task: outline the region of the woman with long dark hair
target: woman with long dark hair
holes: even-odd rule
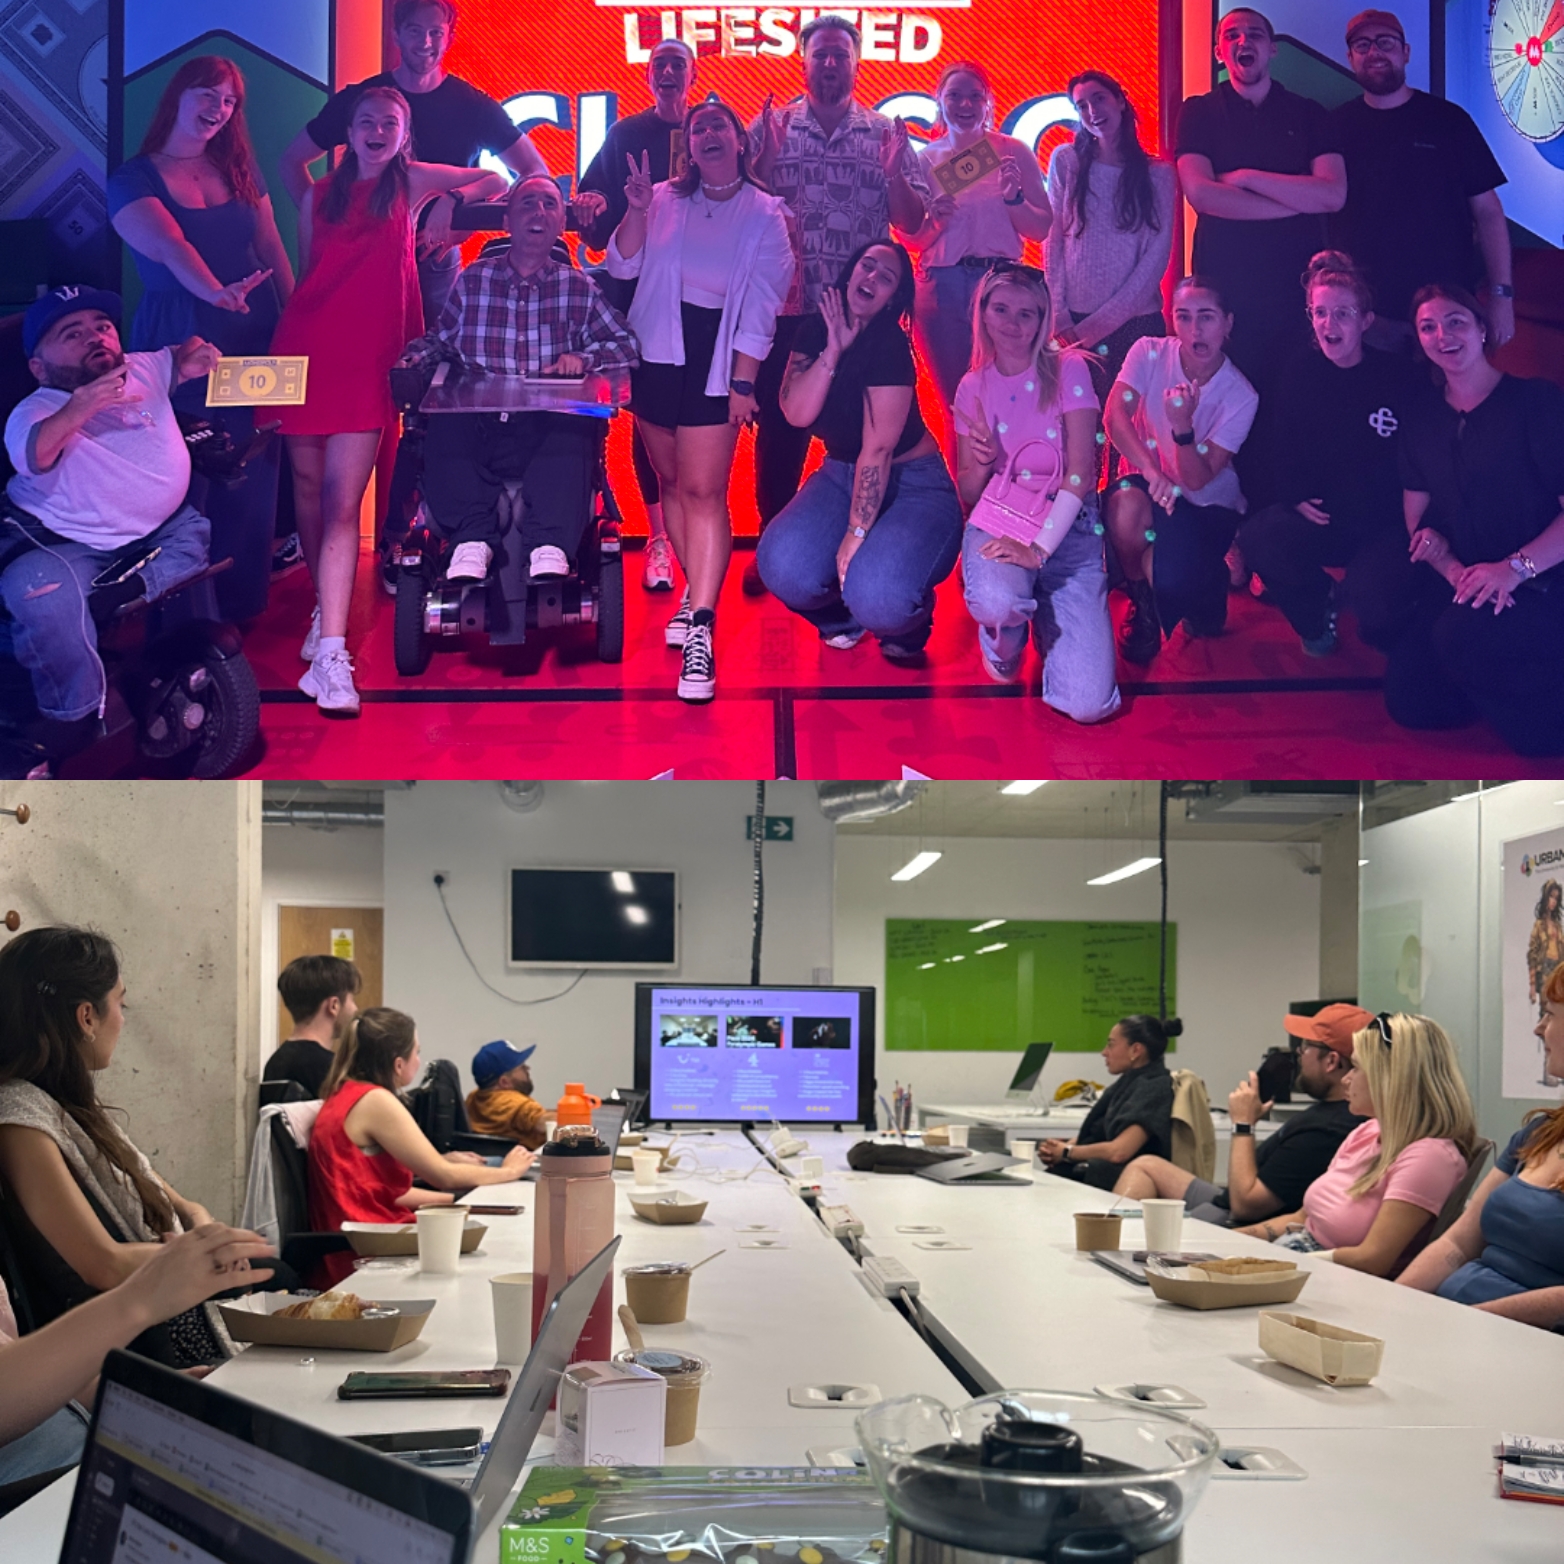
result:
[[[479,199],[504,193],[503,177],[469,168],[413,162],[408,102],[397,89],[379,84],[363,91],[354,107],[347,148],[331,178],[312,185],[299,213],[299,243],[306,260],[301,280],[278,325],[272,351],[309,358],[305,404],[281,410],[282,432],[288,439],[299,534],[318,599],[300,655],[311,665],[298,684],[327,713],[356,716],[360,706],[345,638],[359,550],[359,509],[385,430],[395,423],[388,373],[409,342],[423,333],[422,303],[413,249],[414,220],[422,205],[446,192]]]
[[[710,98],[688,110],[683,126],[688,167],[678,178],[653,186],[647,153],[639,161],[626,154],[630,172],[623,189],[629,207],[608,243],[607,266],[613,276],[640,279],[627,318],[641,345],[641,365],[632,375],[632,413],[658,478],[668,536],[686,579],[684,598],[665,630],[666,644],[683,650],[677,695],[689,701],[707,701],[715,694],[714,619],[733,544],[726,496],[737,435],[756,416],[755,378],[773,343],[776,318],[794,276],[786,203],[767,193],[750,172],[746,128],[729,106]]]
[[[1136,109],[1119,83],[1101,71],[1089,70],[1072,77],[1067,89],[1081,120],[1073,140],[1058,147],[1050,160],[1048,182],[1054,217],[1046,245],[1046,267],[1056,309],[1056,335],[1062,346],[1082,345],[1103,366],[1102,385],[1113,384],[1130,346],[1141,337],[1163,334],[1160,285],[1171,255],[1176,182],[1170,163],[1147,152],[1138,138]]]
[[[281,307],[293,290],[293,274],[246,128],[244,77],[225,56],[204,55],[183,62],[164,89],[137,155],[120,166],[108,179],[107,195],[113,226],[134,257],[143,290],[124,345],[133,353],[178,346],[193,336],[212,342],[225,357],[267,354]],[[237,621],[258,615],[267,604],[280,454],[274,444],[247,465],[245,482],[232,488],[213,487],[201,508],[212,523],[211,558],[234,562],[215,582],[220,612]],[[244,445],[255,432],[253,409],[206,409],[206,376],[186,381],[172,396],[177,409],[218,420],[237,444]]]

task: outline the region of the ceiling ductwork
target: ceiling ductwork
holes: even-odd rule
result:
[[[1184,800],[1186,820],[1198,823],[1219,824],[1312,825],[1347,814],[1357,815],[1359,785],[1355,782],[1264,782],[1168,782],[1169,797]]]
[[[874,782],[834,782],[817,784],[818,803],[823,816],[837,824],[860,822],[898,813],[914,804],[927,788],[927,782],[919,780]]]
[[[264,826],[285,825],[327,830],[345,827],[361,827],[384,828],[384,805],[377,803],[340,804],[329,800],[298,799],[287,802],[264,802],[262,818]]]

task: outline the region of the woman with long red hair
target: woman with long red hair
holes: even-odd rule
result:
[[[293,289],[293,275],[244,121],[244,78],[231,59],[205,54],[183,62],[165,88],[137,156],[124,163],[108,180],[108,198],[114,228],[134,254],[143,290],[125,345],[133,353],[177,346],[193,336],[210,341],[226,356],[267,354],[282,305]],[[203,505],[212,525],[211,557],[233,559],[233,568],[216,579],[219,607],[229,619],[251,619],[266,607],[277,494],[278,455],[273,450],[250,464],[246,482],[231,490],[213,490]],[[255,425],[250,409],[213,412],[238,444],[249,439]],[[186,382],[173,397],[179,410],[205,413],[206,378]]]

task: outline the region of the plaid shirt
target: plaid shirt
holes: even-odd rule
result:
[[[529,278],[520,278],[504,254],[478,260],[463,271],[433,334],[447,352],[454,351],[466,365],[494,373],[534,378],[566,352],[581,356],[588,371],[635,367],[640,362],[637,340],[619,315],[607,303],[595,283],[578,269],[550,260]]]

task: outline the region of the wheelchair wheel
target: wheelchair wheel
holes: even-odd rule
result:
[[[259,732],[260,698],[255,674],[243,654],[226,658],[212,657],[203,664],[208,679],[203,693],[206,718],[202,725],[191,775],[200,779],[216,779],[231,776],[248,756]]]
[[[601,556],[597,611],[597,656],[600,661],[614,663],[622,662],[625,636],[623,555],[617,551]]]
[[[432,654],[432,645],[423,627],[425,578],[421,570],[405,568],[399,575],[394,614],[394,661],[398,674],[407,677],[414,677],[426,671]]]

